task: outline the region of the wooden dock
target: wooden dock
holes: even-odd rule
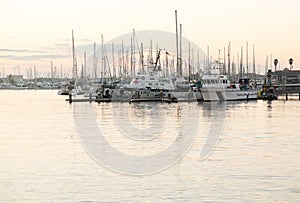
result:
[[[300,99],[300,83],[298,84],[293,84],[277,85],[277,86],[275,90],[277,95],[280,96],[285,96],[287,101],[288,99],[288,95],[292,95],[299,94],[299,101]]]
[[[101,98],[97,97],[95,98],[91,96],[93,95],[91,95],[87,98],[73,98],[73,95],[71,94],[69,94],[69,98],[65,100],[69,102],[69,103],[78,102],[99,102],[97,103],[106,102],[111,102],[112,100],[112,98],[107,98],[105,97]]]
[[[264,85],[264,87],[263,88],[266,93],[265,94],[266,99],[268,99],[268,95],[269,97],[271,94],[276,95],[276,99],[279,96],[285,96],[286,100],[288,100],[289,95],[299,95],[299,101],[300,99],[300,83],[298,84],[287,84],[281,85],[283,84],[276,85],[278,84],[270,85]]]
[[[112,102],[112,98],[97,98],[96,97],[95,102],[101,103],[102,102]]]
[[[66,99],[66,101],[70,102],[68,103],[79,102],[92,102],[96,100],[94,99],[92,99],[92,100],[88,98],[77,98],[79,99],[75,98],[76,99],[73,98],[71,99]]]
[[[276,95],[281,96],[285,96],[287,101],[289,95],[293,95],[298,94],[299,96],[299,101],[300,99],[300,70],[293,70],[286,68],[283,70],[281,70],[273,72],[269,69],[268,71],[266,79],[266,84],[267,91],[272,90]]]

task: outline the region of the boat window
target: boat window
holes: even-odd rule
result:
[[[154,85],[152,83],[148,83],[148,85]]]

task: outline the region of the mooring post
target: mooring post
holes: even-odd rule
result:
[[[73,94],[69,93],[69,103],[72,103],[72,95]]]
[[[286,100],[288,100],[288,93],[286,93]]]
[[[90,93],[89,96],[89,102],[92,102],[92,93]]]

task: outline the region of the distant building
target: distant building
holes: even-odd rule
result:
[[[300,70],[291,70],[287,68],[283,69],[285,70],[280,71],[276,71],[271,73],[271,77],[272,83],[283,84],[300,84]]]
[[[23,80],[23,75],[11,75],[11,79],[16,82],[22,82]],[[8,77],[9,77],[9,76],[8,75]]]
[[[1,81],[4,83],[19,83],[23,82],[23,75],[10,75],[12,74],[8,75],[6,78],[1,78]]]

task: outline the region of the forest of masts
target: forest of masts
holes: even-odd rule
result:
[[[177,58],[175,54],[159,48],[157,43],[155,49],[152,48],[152,40],[150,40],[150,44],[146,50],[142,42],[139,47],[133,43],[134,39],[134,34],[132,35],[130,47],[125,47],[122,40],[121,48],[114,52],[115,46],[113,42],[110,45],[110,54],[107,53],[107,49],[105,44],[101,43],[101,55],[100,60],[98,60],[96,50],[96,45],[94,42],[94,48],[92,68],[87,68],[86,57],[86,52],[84,52],[84,62],[79,69],[77,66],[76,57],[74,55],[73,78],[109,82],[113,82],[117,80],[129,80],[137,74],[144,74],[155,69],[161,77],[169,77],[173,78],[181,76],[190,81],[193,80],[199,80],[203,74],[209,74],[212,69],[217,68],[221,74],[227,75],[233,82],[239,79],[239,78],[248,77],[254,80],[261,79],[264,75],[256,74],[261,72],[260,68],[255,66],[255,49],[254,45],[251,47],[252,55],[251,63],[248,56],[249,48],[246,42],[246,48],[241,47],[241,49],[235,56],[231,54],[231,43],[229,42],[228,47],[223,50],[219,49],[217,59],[213,59],[208,46],[206,55],[200,58],[199,50],[190,49],[190,43],[182,55],[182,46],[179,47],[179,55]],[[262,71],[266,73],[268,69],[271,69],[272,63],[272,55],[270,58],[270,64],[267,56],[265,67]]]
[[[209,73],[211,69],[218,68],[221,74],[227,75],[233,82],[242,77],[248,77],[254,80],[259,79],[264,76],[257,74],[262,71],[266,73],[268,69],[271,69],[272,63],[272,55],[266,58],[266,62],[265,67],[261,70],[255,66],[255,49],[254,44],[251,48],[252,54],[251,62],[248,56],[249,48],[247,42],[245,48],[241,47],[240,51],[236,55],[231,54],[231,42],[223,50],[219,49],[217,59],[213,59],[210,55],[209,47],[207,47],[206,54],[200,57],[200,51],[190,47],[190,43],[185,49],[179,44],[179,52],[177,57],[176,53],[171,53],[164,49],[160,49],[157,43],[153,49],[152,39],[147,47],[142,42],[138,47],[134,32],[131,41],[131,45],[125,46],[123,42],[119,45],[115,45],[113,41],[110,45],[103,43],[103,36],[101,36],[102,41],[101,46],[101,50],[97,54],[96,43],[93,44],[93,53],[89,58],[89,65],[87,65],[87,55],[85,51],[83,57],[83,62],[79,68],[77,65],[77,59],[75,53],[75,47],[72,47],[73,51],[73,67],[71,68],[60,66],[61,67],[54,66],[51,60],[51,70],[47,72],[39,72],[35,66],[27,69],[27,79],[42,78],[40,77],[55,79],[82,79],[90,81],[107,82],[114,82],[120,80],[128,81],[137,74],[145,74],[150,71],[157,71],[161,77],[176,77],[181,76],[188,80],[199,80],[203,74]],[[16,72],[21,72],[19,67]],[[4,75],[4,67],[1,75]]]

